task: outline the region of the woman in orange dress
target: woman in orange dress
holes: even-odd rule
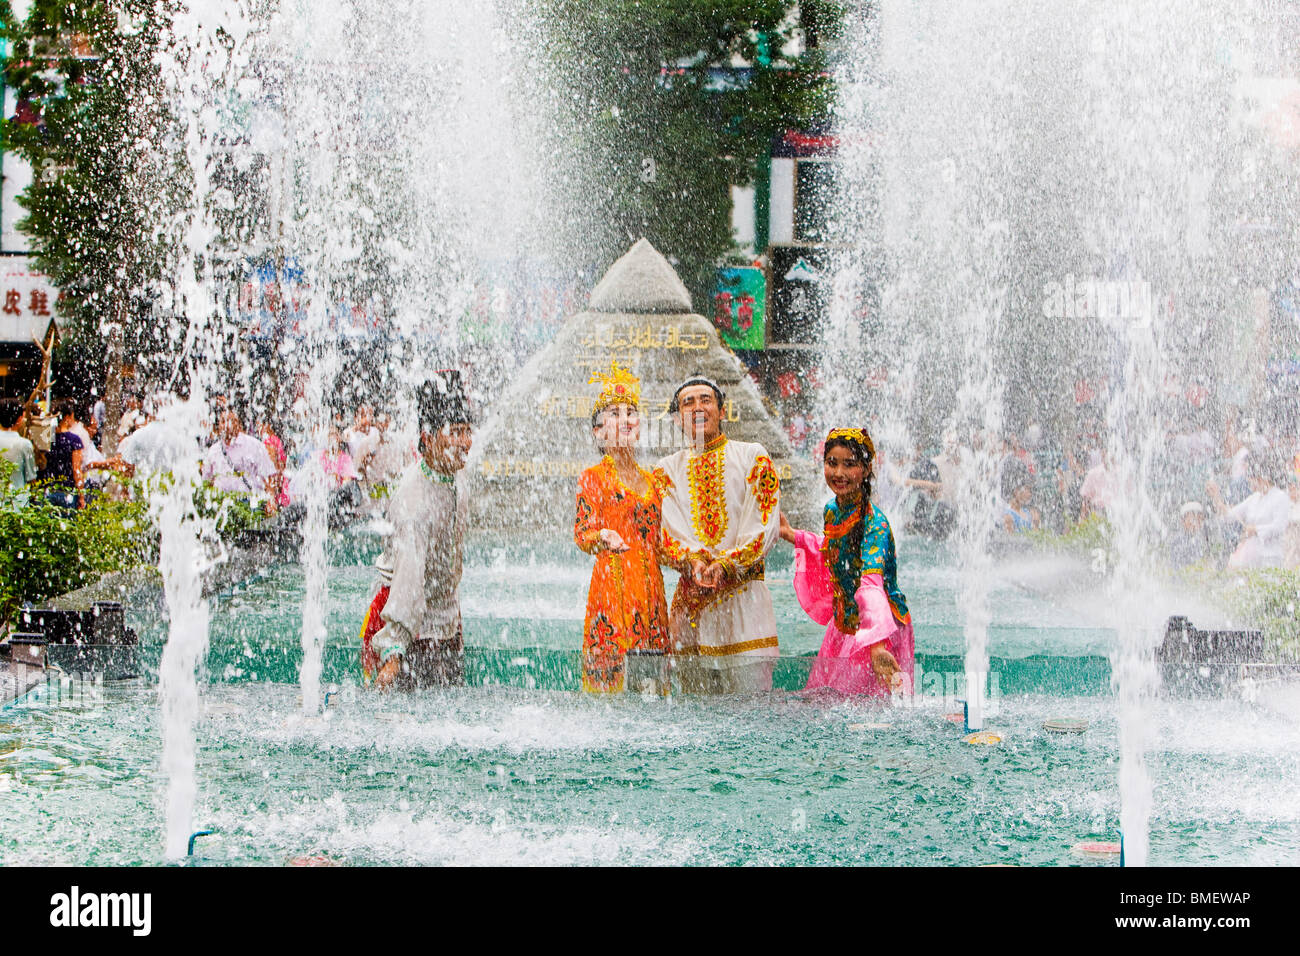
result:
[[[660,538],[661,496],[650,474],[638,466],[632,451],[639,436],[639,381],[615,363],[607,376],[597,372],[591,380],[604,386],[593,408],[592,428],[598,447],[605,453],[600,463],[583,471],[577,496],[574,536],[579,549],[596,556],[586,609],[582,658],[582,688],[592,692],[620,692],[624,687],[627,651],[637,648],[668,653],[669,646],[667,603],[656,551]]]

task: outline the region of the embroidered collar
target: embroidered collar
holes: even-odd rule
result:
[[[700,454],[712,452],[722,448],[727,441],[727,437],[724,433],[719,435],[705,444]]]
[[[861,520],[869,521],[874,513],[869,502],[863,509],[863,500],[860,496],[856,501],[845,507],[840,506],[837,498],[833,503],[826,517],[824,528],[827,542],[845,535],[861,516]]]
[[[652,501],[655,491],[655,485],[652,476],[638,465],[636,467],[646,484],[647,490],[644,495],[638,493],[623,481],[613,460],[611,455],[605,455],[602,460],[602,465],[606,468],[614,483],[631,495],[643,501]]]
[[[426,478],[431,481],[435,481],[446,484],[455,484],[455,479],[454,475],[448,475],[434,471],[422,458],[419,463],[421,471]]]

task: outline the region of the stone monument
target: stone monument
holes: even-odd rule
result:
[[[587,310],[568,319],[551,344],[531,359],[497,401],[490,419],[480,428],[468,465],[473,482],[472,527],[484,529],[571,532],[578,478],[583,470],[599,461],[590,426],[592,404],[600,389],[588,382],[594,370],[606,371],[615,359],[642,379],[642,426],[637,458],[645,468],[686,445],[676,418],[667,411],[674,389],[683,379],[699,373],[717,382],[724,391],[723,430],[731,438],[762,443],[772,458],[780,476],[782,508],[796,526],[820,528],[820,514],[813,499],[820,488],[811,463],[793,457],[785,433],[766,410],[757,389],[737,357],[720,340],[713,324],[692,311],[689,293],[667,260],[643,238],[613,265],[592,291]]]

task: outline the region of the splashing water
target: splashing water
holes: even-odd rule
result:
[[[170,622],[168,637],[159,667],[159,694],[162,704],[162,764],[167,781],[165,804],[165,853],[170,858],[184,857],[190,832],[197,785],[195,777],[195,726],[199,705],[197,670],[208,646],[209,606],[203,595],[203,571],[210,565],[201,540],[201,524],[195,512],[194,503],[198,466],[196,445],[191,438],[204,417],[199,401],[174,406],[164,423],[184,437],[178,445],[192,449],[188,458],[174,464],[173,479],[164,487],[155,486],[150,500],[154,518],[160,532],[159,561]]]
[[[199,484],[198,447],[210,428],[205,400],[212,366],[219,355],[220,311],[209,250],[216,235],[207,204],[221,118],[216,104],[226,81],[240,73],[239,54],[250,26],[239,3],[194,3],[174,15],[169,41],[160,53],[159,66],[177,105],[181,151],[193,181],[193,193],[170,224],[177,241],[169,308],[186,322],[186,344],[179,364],[188,364],[190,399],[172,404],[162,423],[173,434],[172,447],[188,450],[173,465],[171,483],[150,498],[160,531],[159,568],[163,578],[170,623],[159,674],[159,687],[163,716],[163,766],[167,779],[164,851],[169,858],[184,857],[192,828],[195,794],[195,724],[199,701],[197,670],[208,645],[209,607],[203,597],[204,573],[220,556],[213,519],[200,520],[193,501]]]
[[[1166,368],[1191,369],[1208,350],[1189,347],[1192,329],[1220,306],[1239,266],[1225,252],[1227,209],[1203,210],[1204,183],[1235,179],[1252,153],[1214,127],[1224,108],[1215,98],[1233,71],[1216,51],[1250,29],[1224,0],[1129,5],[1108,1],[1074,11],[1027,0],[925,4],[888,0],[855,17],[842,88],[844,206],[851,248],[839,268],[826,347],[844,360],[829,374],[825,415],[834,424],[874,420],[887,461],[904,461],[912,439],[951,430],[965,444],[957,473],[957,544],[967,692],[972,727],[982,724],[995,558],[990,546],[1002,505],[1000,434],[1034,419],[1066,421],[1075,376],[1107,377],[1103,436],[1116,488],[1107,598],[1120,633],[1113,659],[1119,718],[1121,818],[1129,863],[1145,862],[1153,787],[1149,770],[1152,622],[1141,603],[1150,553],[1159,542],[1160,392]],[[161,65],[179,120],[175,149],[193,177],[191,201],[171,226],[178,244],[166,306],[186,321],[181,366],[192,396],[168,418],[193,451],[151,500],[162,535],[160,560],[171,623],[160,676],[167,856],[180,856],[194,824],[197,671],[209,639],[205,573],[221,557],[211,525],[194,508],[198,442],[211,431],[203,401],[233,380],[254,392],[243,327],[218,293],[217,249],[302,273],[310,292],[269,346],[287,397],[270,402],[291,416],[298,444],[317,451],[328,444],[337,383],[359,355],[367,359],[347,394],[381,393],[403,410],[428,370],[474,353],[459,331],[478,276],[518,256],[545,217],[513,82],[521,56],[518,39],[505,37],[512,4],[285,2],[265,18],[229,2],[194,3],[177,18]],[[318,712],[329,583],[329,483],[313,453],[303,483],[302,708]],[[1138,323],[1048,311],[1046,285],[1077,275],[1155,288],[1178,303]],[[256,197],[266,208],[251,236],[220,235],[211,214],[227,186],[215,172],[225,162],[266,173]],[[480,350],[475,398],[484,398],[517,358]],[[864,371],[882,363],[894,370],[887,392],[863,396]],[[252,113],[244,140],[228,137],[232,112]]]
[[[270,166],[276,170],[270,201],[275,229],[268,245],[278,260],[292,259],[311,283],[294,340],[285,344],[284,374],[297,382],[292,408],[298,446],[312,449],[306,480],[299,480],[304,513],[301,556],[308,577],[302,627],[304,711],[318,710],[325,606],[328,596],[328,513],[334,484],[318,472],[317,451],[327,448],[338,400],[390,404],[402,422],[409,421],[414,391],[431,370],[475,359],[469,380],[472,397],[482,401],[502,379],[508,351],[479,352],[460,338],[460,326],[486,269],[520,259],[540,202],[529,194],[533,163],[514,83],[521,37],[507,35],[513,4],[399,3],[352,2],[339,5],[302,0],[285,6],[269,23],[258,53]]]
[[[893,367],[917,379],[865,400],[876,405],[903,396],[907,406],[891,411],[922,437],[947,429],[962,441],[956,535],[966,646],[967,694],[979,723],[978,677],[988,666],[989,581],[995,559],[988,546],[1003,509],[1003,454],[993,442],[1032,423],[1096,434],[1113,494],[1107,510],[1111,548],[1095,560],[1118,636],[1111,658],[1120,723],[1122,823],[1127,863],[1145,863],[1153,787],[1145,756],[1153,742],[1146,710],[1157,683],[1152,654],[1163,627],[1146,595],[1175,487],[1163,449],[1171,384],[1202,382],[1217,388],[1237,373],[1215,338],[1221,317],[1240,310],[1241,288],[1278,278],[1250,259],[1270,262],[1288,247],[1283,231],[1270,226],[1257,241],[1242,223],[1290,208],[1285,181],[1261,178],[1279,156],[1243,98],[1246,82],[1285,61],[1286,23],[1273,5],[1206,1],[1134,5],[1106,2],[1070,9],[1031,0],[922,4],[890,0],[853,9],[843,55],[839,105],[848,245],[841,276],[874,276],[881,286],[879,319],[834,324],[826,347],[878,332],[894,355]],[[861,382],[861,365],[843,378]]]
[[[334,487],[318,455],[329,446],[339,401],[387,402],[396,414],[395,435],[407,434],[414,390],[432,368],[470,363],[471,398],[489,398],[517,356],[463,342],[459,330],[485,275],[534,252],[544,204],[534,187],[536,163],[526,132],[544,122],[534,104],[521,101],[520,63],[531,24],[514,4],[287,1],[269,6],[194,2],[176,15],[159,61],[166,97],[173,106],[179,154],[187,168],[189,196],[169,225],[176,255],[160,298],[185,329],[172,380],[199,404],[219,394],[290,422],[286,439],[308,452],[293,493],[302,514],[300,557],[306,576],[301,619],[303,710],[319,712],[329,584],[328,527]],[[189,828],[194,792],[192,719],[198,693],[193,672],[206,644],[202,542],[215,535],[180,498],[194,490],[181,480],[158,504],[166,541],[162,563],[175,630],[164,670],[166,764],[173,779],[167,826],[169,855],[177,855]],[[218,294],[243,275],[275,274],[266,287],[269,317],[250,328],[247,303]],[[196,405],[177,423],[196,444],[209,438],[211,424]]]

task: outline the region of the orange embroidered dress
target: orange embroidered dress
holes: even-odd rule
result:
[[[623,690],[626,652],[634,647],[668,651],[670,644],[665,591],[657,556],[662,506],[660,494],[650,474],[641,469],[648,491],[643,498],[619,481],[612,459],[606,456],[600,463],[582,472],[576,504],[575,541],[581,549],[596,556],[585,616],[582,661],[582,688],[587,691],[614,692]],[[619,554],[605,548],[598,533],[603,529],[615,530],[630,549]]]

